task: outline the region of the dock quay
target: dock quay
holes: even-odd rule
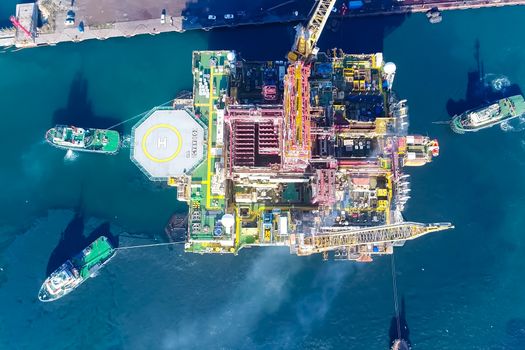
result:
[[[525,5],[525,0],[467,0],[463,1],[459,0],[432,0],[428,1],[422,0],[398,0],[393,4],[386,5],[381,1],[377,2],[368,1],[364,1],[363,6],[358,9],[349,12],[344,16],[351,17],[359,17],[383,15],[399,15],[413,13],[423,13],[433,9],[444,10],[462,10],[495,7]],[[341,13],[335,15],[341,17]]]
[[[210,0],[199,0],[188,3],[183,0],[166,1],[162,0],[149,0],[145,1],[131,0],[126,1],[110,0],[76,0],[72,1],[54,0],[39,0],[34,3],[18,4],[11,20],[13,27],[0,29],[0,47],[10,47],[23,48],[52,45],[64,42],[80,42],[91,39],[104,40],[116,37],[131,37],[144,34],[155,35],[167,32],[183,32],[187,30],[210,30],[215,28],[276,23],[297,22],[306,19],[316,1],[312,0],[304,1],[257,0],[249,2],[236,1],[216,3]],[[338,1],[331,16],[337,18],[416,13],[428,11],[432,9],[447,10],[508,6],[525,4],[525,0],[430,0],[399,0],[392,2],[366,0],[350,2],[360,4],[354,8],[347,6],[347,1]]]
[[[181,32],[198,29],[209,30],[213,28],[288,22],[304,20],[310,10],[313,1],[294,1],[264,0],[253,1],[248,4],[241,1],[233,1],[228,4],[217,4],[212,1],[197,1],[188,3],[183,0],[166,1],[162,0],[149,0],[145,1],[131,0],[126,1],[110,0],[76,0],[72,1],[52,0],[39,0],[35,3],[17,4],[12,28],[0,30],[0,46],[6,47],[13,46],[20,48],[54,45],[63,42],[79,42],[91,39],[105,40],[116,37],[131,37],[143,34],[155,35],[167,32]],[[32,35],[27,35],[27,31]]]

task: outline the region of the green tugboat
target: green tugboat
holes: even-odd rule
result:
[[[525,113],[525,102],[522,95],[516,95],[511,97],[502,99],[492,104],[480,108],[467,111],[459,115],[454,116],[451,122],[451,127],[454,132],[462,134],[466,132],[472,132],[497,125],[520,116]]]
[[[118,132],[113,130],[98,129],[90,128],[87,129],[71,126],[58,125],[46,132],[46,140],[51,144],[59,148],[76,151],[83,151],[90,152],[114,154],[118,152],[120,145],[120,136]]]
[[[108,262],[115,255],[115,248],[112,246],[107,237],[101,236],[78,254],[63,264],[48,277],[42,285],[38,295],[39,300],[43,302],[48,302],[56,300],[68,294],[89,278],[96,276],[98,270]]]

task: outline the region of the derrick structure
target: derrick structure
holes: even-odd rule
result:
[[[284,146],[284,166],[292,170],[304,170],[306,167],[310,158],[311,142],[310,130],[311,126],[310,115],[310,88],[309,84],[310,70],[309,66],[300,61],[289,66],[285,79],[284,90],[285,145]]]
[[[239,170],[243,168],[248,169],[256,166],[256,156],[279,156],[283,139],[283,109],[268,105],[259,106],[247,105],[229,105],[225,112],[224,120],[228,129],[230,150],[228,162],[228,173],[231,179],[234,169]]]

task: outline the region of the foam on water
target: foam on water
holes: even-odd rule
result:
[[[75,161],[78,157],[79,156],[78,153],[74,152],[73,150],[69,149],[66,153],[64,157],[64,161],[69,162],[71,162]]]
[[[525,130],[525,114],[522,115],[514,119],[501,123],[500,126],[501,130],[505,132],[520,132],[524,130]]]
[[[126,135],[122,135],[121,142],[121,146],[120,144],[121,149],[129,149],[131,144],[131,135],[127,134]]]
[[[490,73],[485,75],[484,79],[485,83],[486,86],[491,88],[492,90],[496,92],[500,92],[504,93],[506,89],[507,89],[511,86],[511,82],[508,77],[504,75]]]

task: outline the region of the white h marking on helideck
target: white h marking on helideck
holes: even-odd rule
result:
[[[157,148],[162,148],[166,149],[167,148],[168,138],[166,137],[159,137],[157,140]]]

